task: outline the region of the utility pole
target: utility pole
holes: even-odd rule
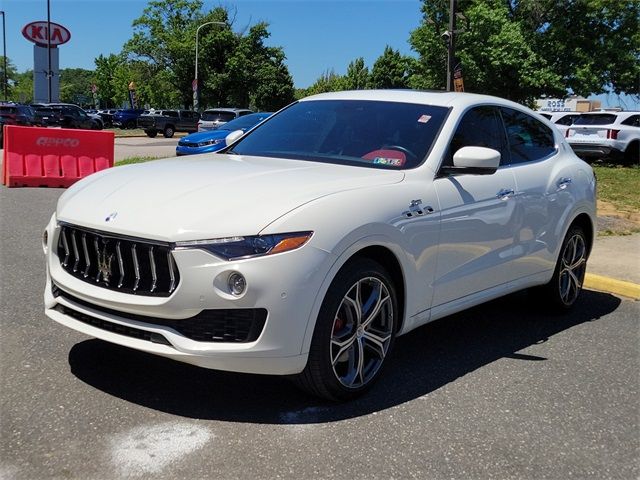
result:
[[[48,81],[48,103],[51,103],[52,99],[52,80],[51,55],[51,39],[50,4],[50,0],[47,0],[47,43],[48,65],[47,77]]]
[[[456,24],[456,14],[457,0],[450,0],[449,25],[447,37],[446,35],[448,52],[447,61],[447,78],[446,80],[447,84],[446,91],[453,91],[454,87],[453,82],[453,70],[455,66],[455,46]]]
[[[7,84],[7,65],[6,42],[6,37],[5,16],[5,12],[0,10],[0,14],[2,15],[3,40],[3,58],[4,63],[3,68],[4,68],[3,73],[3,79],[4,99],[5,103],[8,99]]]

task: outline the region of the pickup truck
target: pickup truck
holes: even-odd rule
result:
[[[197,112],[186,110],[155,110],[140,116],[137,121],[138,127],[143,129],[149,137],[154,138],[158,132],[162,132],[165,138],[172,138],[175,132],[185,132],[192,133],[198,131],[198,121],[200,116]]]

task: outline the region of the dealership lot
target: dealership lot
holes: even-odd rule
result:
[[[571,315],[551,318],[532,306],[526,294],[519,294],[424,327],[399,339],[386,374],[366,397],[345,405],[324,404],[299,392],[285,379],[202,370],[87,338],[46,319],[42,311],[43,263],[40,236],[62,189],[0,189],[1,328],[0,333],[0,479],[60,478],[95,479],[138,478],[496,478],[638,478],[640,453],[638,397],[640,392],[637,303],[589,290]]]
[[[153,139],[146,137],[119,137],[115,138],[114,156],[115,163],[126,158],[137,157],[157,157],[162,158],[175,156],[175,151],[179,138],[168,138],[157,137]]]

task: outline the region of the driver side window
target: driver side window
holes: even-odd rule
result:
[[[469,146],[477,146],[495,149],[501,153],[501,158],[500,165],[507,165],[509,159],[506,147],[506,142],[503,125],[498,111],[496,107],[486,106],[480,106],[467,111],[460,122],[450,143],[449,147],[441,166],[453,166],[453,155],[461,148]]]

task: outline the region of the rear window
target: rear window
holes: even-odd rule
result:
[[[202,115],[201,119],[205,121],[220,121],[227,122],[234,119],[237,116],[233,112],[219,111],[205,111]]]
[[[613,114],[582,114],[575,120],[574,125],[603,125],[612,124],[617,120],[617,116]]]

